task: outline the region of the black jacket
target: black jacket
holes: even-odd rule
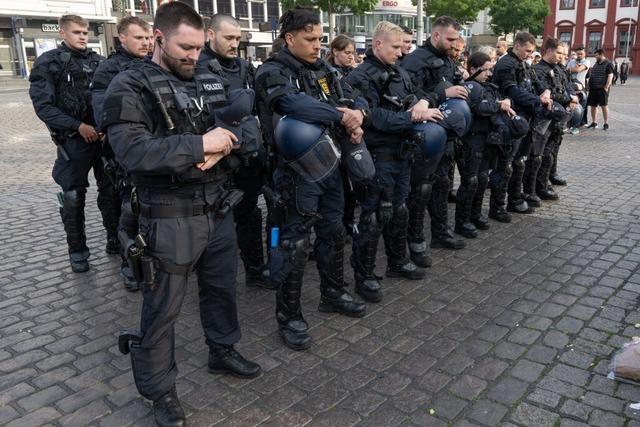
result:
[[[428,100],[431,107],[435,107],[441,103],[446,99],[445,93],[445,89],[452,85],[456,85],[461,83],[462,77],[459,73],[454,62],[449,56],[438,51],[432,44],[429,37],[424,45],[419,47],[402,59],[402,66],[409,74],[415,87],[418,91],[418,95]]]
[[[99,64],[104,58],[91,50],[77,51],[66,46],[64,42],[57,48],[44,53],[37,58],[30,74],[30,85],[29,94],[32,100],[36,114],[49,127],[55,131],[76,131],[81,123],[95,125],[91,104],[91,94],[90,89],[93,75]]]
[[[534,80],[536,75],[528,71],[524,62],[520,60],[510,48],[507,54],[499,59],[494,68],[492,82],[497,85],[502,95],[511,99],[513,108],[519,114],[530,118],[534,113],[542,108],[537,89],[538,82]]]
[[[224,86],[219,77],[198,66],[192,80],[182,80],[153,62],[148,58],[131,64],[128,69],[118,74],[108,87],[105,98],[102,122],[108,133],[108,138],[118,161],[131,176],[136,184],[141,178],[153,178],[161,186],[171,182],[188,183],[208,182],[208,175],[215,174],[218,165],[206,172],[199,171],[194,165],[204,160],[202,135],[213,125],[214,110],[227,104],[227,96]],[[191,101],[188,111],[179,111],[174,93],[185,94],[188,99],[200,100],[197,104]],[[165,113],[171,118],[172,130]],[[166,108],[164,113],[160,102]]]
[[[407,112],[405,107],[396,106],[388,98],[393,98],[400,103],[406,96],[414,94],[415,89],[407,72],[398,66],[384,64],[368,49],[364,62],[348,75],[345,79],[352,87],[360,92],[367,100],[370,110],[370,118],[364,128],[367,146],[373,150],[385,147],[397,148],[406,138],[406,131],[410,130],[413,124],[411,120],[411,113]]]
[[[140,59],[132,55],[122,47],[118,47],[108,58],[99,65],[94,74],[92,88],[92,104],[95,121],[100,129],[100,119],[101,119],[105,93],[109,85],[115,76],[126,68],[132,61]]]
[[[287,115],[309,123],[316,123],[327,126],[341,126],[342,114],[336,108],[341,92],[344,97],[354,99],[351,87],[345,83],[345,79],[340,79],[336,70],[323,60],[319,59],[313,64],[306,63],[293,56],[286,47],[273,57],[268,59],[256,72],[256,91],[259,114],[267,142],[272,141],[271,135],[278,117]],[[357,108],[367,108],[367,103],[360,97],[355,99]],[[328,84],[324,90],[319,84],[320,79]]]
[[[241,58],[224,58],[211,49],[208,42],[202,51],[198,63],[209,66],[211,71],[222,76],[228,80],[230,90],[241,89],[254,88],[255,76],[255,69],[251,63]]]

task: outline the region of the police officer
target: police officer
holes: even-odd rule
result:
[[[140,333],[121,334],[119,345],[122,352],[131,354],[132,368],[138,392],[153,402],[156,422],[162,426],[183,426],[186,419],[175,390],[177,370],[174,354],[174,325],[184,299],[190,274],[195,270],[199,287],[200,315],[209,352],[208,369],[210,373],[227,373],[246,378],[260,375],[260,366],[245,359],[233,347],[240,338],[235,289],[237,248],[231,211],[238,194],[224,189],[231,175],[227,162],[236,136],[212,121],[228,100],[220,77],[195,64],[204,45],[204,25],[200,16],[185,3],[173,2],[159,6],[154,21],[154,37],[156,41],[154,56],[131,64],[129,69],[115,76],[106,93],[102,122],[118,161],[130,176],[137,190],[132,199],[132,206],[139,211],[140,233],[128,248],[131,265],[141,272],[143,298]]]
[[[552,103],[548,89],[538,94],[531,79],[536,77],[529,73],[525,60],[531,56],[535,49],[535,38],[528,32],[519,32],[515,37],[513,47],[508,49],[507,53],[499,59],[494,68],[492,81],[498,87],[503,97],[508,97],[512,102],[512,107],[518,115],[529,121],[534,114],[540,113],[543,108],[549,108]],[[507,211],[505,197],[509,192],[509,201],[508,210],[520,213],[530,213],[532,210],[523,198],[522,191],[522,179],[524,172],[527,150],[521,149],[521,140],[515,139],[511,141],[511,151],[499,154],[496,164],[490,175],[491,196],[489,217],[501,222],[511,222],[511,216]]]
[[[84,18],[76,15],[64,15],[59,19],[60,37],[64,40],[59,47],[38,57],[30,75],[31,86],[29,92],[37,115],[47,125],[58,148],[58,155],[53,168],[53,178],[62,189],[60,200],[61,207],[60,212],[67,238],[71,268],[75,272],[84,272],[89,270],[88,260],[90,253],[86,243],[84,210],[89,171],[93,168],[98,188],[98,204],[107,234],[106,253],[117,254],[119,250],[117,235],[118,207],[114,188],[104,173],[100,155],[100,136],[96,130],[92,112],[90,86],[94,71],[104,58],[87,47],[89,24]]]
[[[477,230],[487,230],[489,226],[488,220],[481,213],[483,198],[488,182],[489,156],[489,145],[492,141],[490,137],[496,137],[492,119],[501,111],[511,116],[517,115],[511,108],[511,102],[507,99],[501,100],[496,86],[490,83],[493,65],[490,56],[481,52],[475,52],[469,59],[468,63],[470,78],[463,84],[469,92],[468,99],[473,116],[473,122],[470,132],[463,139],[461,155],[456,159],[461,179],[457,194],[455,217],[455,232],[469,238],[477,237]]]
[[[536,132],[533,139],[532,151],[527,161],[525,172],[524,190],[525,194],[536,194],[541,200],[556,200],[560,198],[548,183],[555,150],[562,138],[563,130],[566,125],[570,115],[566,114],[560,122],[552,121],[544,133]],[[552,100],[569,109],[573,109],[578,102],[578,98],[568,92],[564,79],[561,62],[565,54],[564,49],[560,41],[554,38],[547,38],[542,47],[543,54],[541,61],[533,67],[542,88],[550,90]]]
[[[330,46],[330,52],[327,58],[327,62],[338,70],[343,77],[348,76],[355,68],[355,41],[346,35],[341,34],[332,39]],[[357,190],[354,183],[349,179],[348,174],[343,173],[343,183],[345,199],[343,222],[348,235],[352,236],[354,229],[355,210],[357,203]]]
[[[264,261],[263,244],[262,211],[257,205],[262,183],[262,172],[265,156],[259,125],[256,118],[250,118],[242,123],[243,132],[246,137],[253,136],[260,151],[242,163],[234,175],[235,185],[244,192],[243,201],[233,210],[240,255],[244,265],[246,285],[257,286],[273,289],[269,276],[269,271]],[[221,76],[228,81],[230,90],[254,88],[255,69],[251,63],[238,57],[238,47],[241,37],[241,30],[239,22],[231,16],[223,14],[217,14],[212,17],[207,31],[208,41],[198,61],[212,72]]]
[[[361,143],[362,135],[361,126],[365,115],[366,101],[362,100],[354,109],[340,107],[340,98],[350,95],[348,87],[339,80],[333,68],[320,59],[322,28],[319,17],[311,9],[295,8],[284,13],[280,19],[281,33],[286,45],[281,51],[262,65],[256,74],[261,124],[270,131],[282,125],[283,138],[276,141],[277,165],[273,178],[276,192],[284,203],[278,242],[271,241],[270,268],[272,280],[278,285],[276,313],[280,335],[286,345],[295,350],[302,350],[310,347],[311,339],[300,307],[300,296],[305,266],[310,250],[310,228],[314,226],[316,233],[314,249],[321,281],[321,301],[318,310],[356,317],[364,316],[366,305],[354,300],[347,290],[343,275],[343,255],[346,231],[342,222],[344,200],[341,174],[331,153],[338,138],[351,139],[353,143]],[[304,136],[323,126],[328,131],[313,135],[313,141],[307,141]],[[328,167],[317,174],[304,172],[324,167],[323,159],[329,159]],[[299,132],[294,131],[295,123],[289,119],[302,121]],[[290,157],[293,152],[300,152],[300,158]],[[287,120],[278,122],[278,116],[285,116]],[[330,133],[333,141],[327,140],[326,133]],[[320,150],[321,157],[316,157],[316,150]],[[311,156],[307,164],[305,154]]]
[[[411,258],[418,266],[427,267],[431,265],[431,260],[428,254],[423,232],[425,210],[427,206],[431,219],[431,248],[462,249],[465,245],[465,241],[455,237],[447,223],[447,203],[449,191],[449,171],[452,160],[453,142],[451,140],[447,151],[441,160],[435,173],[430,176],[425,176],[424,160],[416,160],[412,167],[411,188],[408,205],[410,214],[409,243]],[[452,18],[443,15],[434,21],[431,36],[423,46],[419,47],[405,58],[402,65],[408,72],[419,93],[423,93],[431,106],[437,106],[449,98],[467,99],[467,90],[458,84],[462,80],[450,53],[459,38],[460,24]]]
[[[569,94],[574,95],[578,98],[579,104],[572,109],[572,114],[575,118],[575,124],[568,126],[577,129],[580,122],[578,118],[581,113],[584,114],[584,105],[586,105],[586,96],[580,89],[575,82],[571,81],[571,77],[569,70],[566,66],[568,61],[569,48],[568,44],[563,42],[562,46],[564,54],[562,60],[557,68],[560,73],[564,86]],[[549,182],[554,185],[563,186],[567,184],[566,180],[560,177],[557,172],[557,166],[560,148],[563,138],[563,134],[552,136],[558,139],[552,150],[552,162],[549,175]]]
[[[132,16],[126,16],[118,24],[117,28],[120,44],[110,56],[98,66],[95,72],[92,84],[92,103],[96,126],[101,129],[101,119],[105,92],[113,78],[127,67],[131,61],[145,57],[148,53],[151,36],[151,29],[148,23],[138,17]],[[105,169],[116,189],[119,200],[120,211],[118,228],[119,232],[133,239],[138,231],[138,224],[137,217],[132,214],[130,203],[131,185],[123,170],[115,161],[113,152],[107,141],[104,141],[102,154],[105,162]],[[120,250],[122,259],[121,270],[126,290],[137,291],[139,287],[126,260],[125,248],[122,244]]]
[[[424,278],[424,271],[407,258],[407,232],[409,216],[407,205],[412,151],[406,143],[414,122],[441,119],[443,115],[436,109],[429,109],[429,104],[425,99],[407,102],[415,90],[406,71],[395,65],[402,52],[403,30],[399,26],[382,20],[374,30],[371,49],[366,52],[365,60],[345,80],[366,97],[370,107],[370,118],[365,125],[365,141],[374,158],[376,173],[373,183],[366,189],[357,233],[354,235],[352,261],[356,282],[356,291],[367,301],[376,302],[382,299],[382,288],[374,271],[379,235],[383,233],[387,259],[386,276],[391,277],[402,277],[414,280]]]

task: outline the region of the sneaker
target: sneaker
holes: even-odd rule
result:
[[[605,131],[609,129],[609,126],[606,122],[603,126],[603,130],[605,130]]]
[[[597,129],[598,127],[597,123],[595,122],[593,122],[586,128],[591,129]]]
[[[574,136],[579,134],[579,131],[577,127],[574,127],[570,129],[569,132],[571,135],[575,135]]]

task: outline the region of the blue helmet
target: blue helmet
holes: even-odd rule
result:
[[[301,121],[285,115],[279,120],[274,131],[274,140],[279,153],[290,167],[308,181],[315,182],[320,181],[334,171],[340,158],[340,153],[331,138],[322,126]]]
[[[472,114],[468,104],[465,100],[454,98],[450,98],[446,100],[438,107],[445,118],[440,123],[445,129],[453,131],[459,137],[463,136],[470,130],[472,123]]]
[[[443,127],[436,123],[427,121],[414,124],[412,129],[415,143],[417,142],[425,158],[428,159],[441,155],[445,148],[447,137],[447,132]]]
[[[413,140],[417,142],[424,157],[425,162],[421,164],[420,168],[425,175],[430,175],[434,173],[446,149],[447,135],[447,131],[439,124],[432,122],[420,122],[413,125]]]

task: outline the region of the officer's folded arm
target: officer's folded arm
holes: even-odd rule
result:
[[[163,137],[155,137],[144,123],[126,122],[109,125],[108,130],[108,138],[118,161],[128,173],[136,173],[154,175],[181,175],[197,164],[205,162],[203,135],[183,134],[174,135]]]
[[[326,125],[339,124],[342,119],[342,113],[336,110],[335,108],[312,97],[303,93],[288,93],[280,96],[274,100],[274,106],[276,111],[282,115],[289,115],[297,119],[310,123],[318,123]]]

